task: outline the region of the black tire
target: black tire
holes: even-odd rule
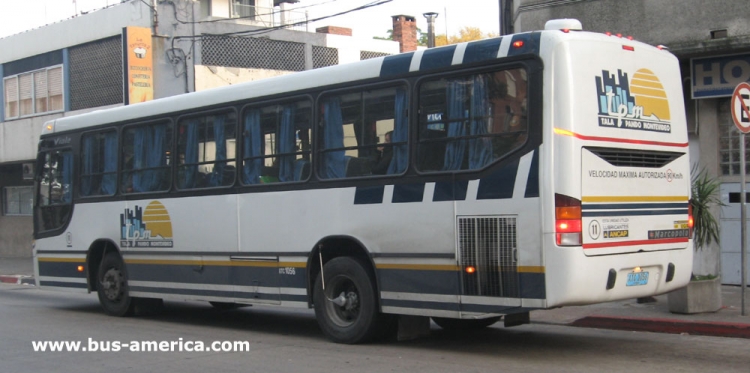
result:
[[[106,255],[100,265],[97,276],[97,291],[100,303],[105,312],[109,315],[121,317],[132,315],[135,308],[135,301],[129,296],[126,267],[118,254],[113,252]]]
[[[502,317],[498,316],[482,319],[458,319],[450,318],[432,317],[432,320],[443,329],[450,331],[474,331],[488,327],[499,321]]]
[[[388,315],[379,314],[374,282],[360,262],[350,257],[339,257],[331,260],[324,265],[325,283],[326,288],[324,293],[320,273],[316,279],[313,297],[316,318],[323,332],[332,340],[337,343],[353,344],[366,342],[375,337],[380,327],[388,321]],[[346,305],[339,305],[331,301],[343,295]]]

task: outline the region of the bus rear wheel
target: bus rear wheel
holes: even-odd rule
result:
[[[444,330],[453,331],[472,331],[485,328],[499,321],[502,317],[498,316],[482,319],[458,319],[450,318],[432,317],[433,321]]]
[[[323,272],[325,276],[325,292],[323,288],[323,279],[319,273],[315,283],[313,299],[316,318],[323,332],[334,342],[352,344],[365,342],[373,338],[385,318],[378,311],[376,296],[376,290],[372,280],[360,262],[350,257],[339,257],[331,260],[324,265]]]
[[[127,280],[127,272],[124,264],[120,256],[115,253],[108,253],[104,258],[99,267],[97,278],[97,292],[100,303],[106,314],[114,316],[128,316],[133,314],[135,307],[135,303],[129,295]]]

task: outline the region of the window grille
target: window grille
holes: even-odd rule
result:
[[[317,46],[312,46],[313,62],[313,69],[329,66],[340,64],[339,63],[338,49],[334,48],[321,47]]]
[[[70,98],[71,110],[75,110],[123,103],[123,92],[122,47],[121,36],[104,39],[70,48],[69,52],[70,64]]]
[[[304,43],[289,42],[263,38],[215,36],[203,36],[201,49],[203,65],[248,68],[290,71],[305,71],[305,60]]]
[[[360,51],[360,60],[365,60],[374,58],[383,57],[390,55],[391,54],[381,52],[367,51],[362,50],[364,51]]]

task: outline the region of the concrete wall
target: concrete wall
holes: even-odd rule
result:
[[[33,221],[31,216],[5,216],[0,213],[0,254],[0,258],[32,257],[32,249],[31,245],[33,229]],[[0,166],[0,190],[7,186],[29,186],[33,185],[32,180],[22,180],[22,164],[18,163],[16,164],[4,165]],[[0,204],[5,202],[0,200]]]
[[[545,0],[516,0],[515,32],[543,29],[546,20],[558,18],[576,18],[582,22],[584,30],[600,32],[609,31],[626,35],[631,35],[637,40],[655,45],[660,44],[691,43],[701,40],[710,39],[710,30],[727,29],[729,36],[750,35],[750,7],[747,0],[571,0],[566,2]]]
[[[195,91],[201,91],[213,88],[272,77],[294,73],[293,71],[237,68],[217,66],[209,66],[199,65],[195,67],[196,83]]]

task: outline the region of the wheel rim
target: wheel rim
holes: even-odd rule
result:
[[[358,320],[360,313],[360,294],[359,290],[350,278],[343,276],[337,276],[327,282],[327,292],[326,311],[331,321],[340,327],[345,327],[350,326]]]
[[[118,302],[122,299],[124,292],[125,285],[124,282],[124,277],[121,271],[117,268],[110,268],[103,276],[101,282],[102,287],[104,290],[104,294],[107,299],[112,302]]]

